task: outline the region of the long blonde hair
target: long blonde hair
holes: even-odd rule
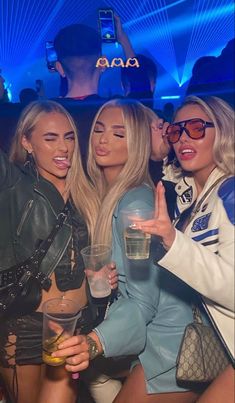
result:
[[[213,147],[213,151],[214,159],[216,166],[220,169],[225,173],[229,175],[234,175],[235,159],[234,145],[235,139],[234,134],[235,127],[235,123],[234,110],[223,100],[217,97],[213,97],[213,96],[203,99],[196,96],[188,96],[185,100],[181,107],[177,109],[176,113],[183,108],[188,105],[198,105],[208,116],[213,123],[215,127],[215,139]]]
[[[148,163],[150,155],[151,145],[151,133],[150,128],[151,120],[144,106],[136,101],[119,99],[117,100],[112,100],[106,103],[101,107],[96,115],[92,125],[89,145],[88,162],[88,172],[96,190],[100,201],[100,207],[94,234],[94,241],[101,243],[111,243],[112,235],[112,218],[114,210],[118,202],[126,192],[130,189],[140,185],[146,183],[152,186],[152,182],[148,170]],[[128,159],[116,180],[108,190],[107,188],[102,168],[97,165],[92,152],[91,139],[97,119],[102,111],[108,107],[112,114],[112,108],[120,108],[122,112],[127,141]]]
[[[95,225],[95,218],[97,214],[98,202],[95,191],[92,185],[88,180],[84,172],[82,164],[77,130],[76,126],[71,116],[64,107],[53,101],[48,100],[44,101],[36,101],[31,103],[23,110],[19,120],[13,140],[10,152],[10,161],[24,164],[27,159],[27,153],[22,144],[22,137],[24,136],[28,139],[30,139],[37,123],[44,116],[42,115],[55,112],[61,114],[67,118],[75,134],[75,145],[70,168],[66,180],[66,190],[70,196],[75,206],[82,214],[87,224],[90,237],[93,234]]]

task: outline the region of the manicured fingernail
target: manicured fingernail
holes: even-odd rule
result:
[[[76,380],[79,379],[80,375],[78,372],[77,373],[73,373],[72,375],[72,379]]]

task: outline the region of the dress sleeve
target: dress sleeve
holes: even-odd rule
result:
[[[142,196],[133,192],[131,200],[126,198],[120,203],[115,220],[115,227],[116,236],[115,240],[119,245],[121,252],[121,260],[123,267],[123,276],[125,279],[122,285],[126,290],[111,306],[107,317],[96,329],[103,346],[106,357],[133,354],[139,354],[144,348],[146,341],[146,327],[152,320],[156,313],[159,296],[159,289],[157,285],[156,273],[156,269],[153,263],[154,259],[153,252],[156,250],[155,239],[152,240],[151,247],[150,258],[145,260],[130,260],[126,258],[124,250],[123,230],[120,212],[122,209],[135,208],[145,208],[153,207],[153,196],[152,191],[150,194],[146,193]]]

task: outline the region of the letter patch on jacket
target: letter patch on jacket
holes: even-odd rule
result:
[[[208,228],[208,224],[211,214],[212,213],[209,213],[196,219],[193,223],[192,228],[191,227],[192,232],[195,232],[203,230],[207,228]]]
[[[185,191],[185,192],[180,195],[180,200],[182,204],[186,204],[191,203],[193,194],[192,191],[192,187],[190,187],[190,188]]]

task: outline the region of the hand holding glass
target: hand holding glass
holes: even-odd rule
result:
[[[149,255],[151,239],[151,235],[143,232],[136,228],[136,223],[150,219],[154,217],[154,210],[150,209],[132,209],[128,210],[122,210],[121,212],[124,228],[124,232],[125,250],[127,258],[135,260],[139,260],[148,259]]]
[[[81,252],[84,262],[86,273],[92,297],[101,298],[110,295],[111,291],[110,284],[108,278],[109,270],[107,266],[111,261],[111,256],[112,252],[110,247],[108,245],[100,244],[96,244],[82,249]]]
[[[70,300],[63,298],[57,298],[46,301],[43,305],[43,361],[47,364],[54,366],[58,366],[64,364],[66,357],[51,357],[52,352],[56,351],[59,344],[73,335],[75,330],[77,320],[81,314],[79,310],[78,304]]]

